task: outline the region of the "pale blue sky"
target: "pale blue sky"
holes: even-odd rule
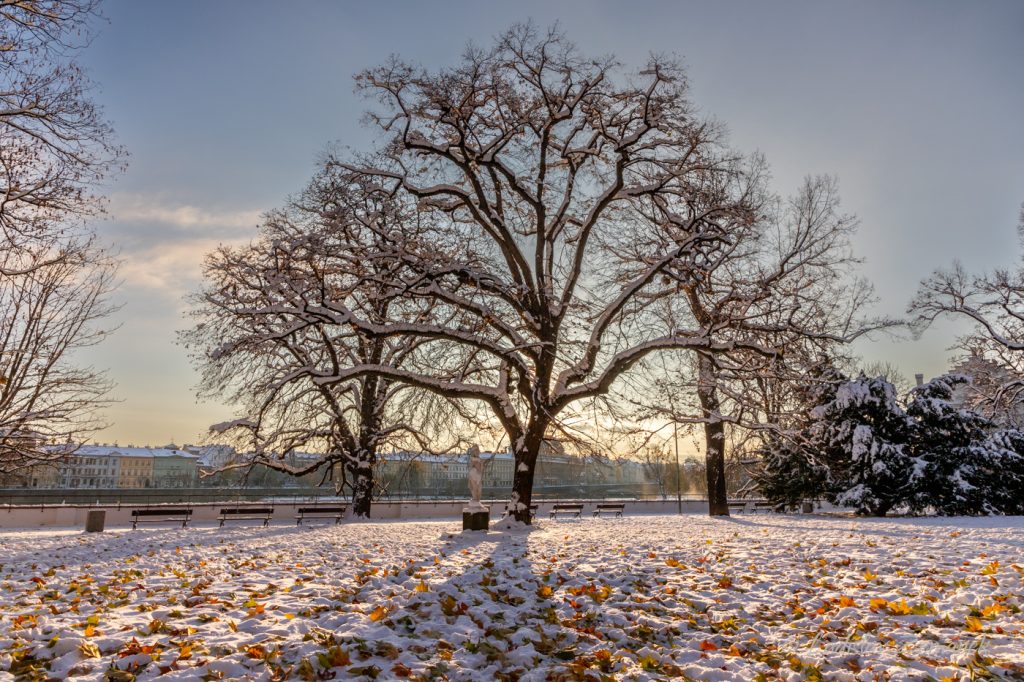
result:
[[[194,441],[229,413],[222,406],[195,403],[196,376],[173,335],[184,326],[182,296],[197,285],[201,255],[218,243],[243,240],[252,234],[260,212],[279,205],[308,180],[319,152],[330,142],[364,148],[369,136],[358,122],[365,105],[353,92],[351,75],[396,53],[432,68],[455,62],[467,41],[485,44],[513,22],[531,19],[544,26],[557,20],[587,54],[615,54],[628,65],[640,65],[650,52],[676,53],[688,67],[695,103],[727,125],[737,148],[763,151],[773,167],[775,189],[788,193],[808,173],[837,174],[846,208],[863,221],[857,244],[881,299],[880,312],[901,313],[922,277],[957,258],[977,271],[1017,260],[1016,215],[1024,196],[1024,2],[429,2],[140,2],[122,0],[105,4],[106,23],[83,59],[99,86],[97,95],[131,154],[129,171],[109,187],[113,217],[99,230],[126,258],[119,331],[88,358],[111,372],[122,402],[108,412],[113,425],[100,439],[152,443]],[[881,341],[860,346],[868,360],[892,360],[908,375],[942,373],[957,328],[942,323],[917,342]]]

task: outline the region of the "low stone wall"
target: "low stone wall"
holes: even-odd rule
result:
[[[62,528],[84,528],[88,511],[106,510],[106,528],[128,527],[132,524],[131,510],[147,505],[49,505],[21,506],[0,506],[0,529],[25,529],[45,527]],[[393,519],[460,519],[465,502],[437,501],[374,502],[371,518],[384,520]],[[626,500],[626,514],[670,514],[679,511],[676,500]],[[235,505],[231,503],[197,503],[189,505],[193,511],[191,524],[216,525],[219,509]],[[290,502],[274,502],[273,523],[295,523],[296,509],[300,506],[309,506],[309,502]],[[683,513],[705,513],[707,508],[707,501],[690,499],[682,502]],[[543,518],[548,516],[551,505],[564,500],[547,500],[539,502],[538,515]],[[491,507],[493,521],[501,516],[505,501],[486,501]],[[589,515],[595,503],[607,500],[586,500],[583,515]],[[148,505],[151,508],[184,506],[171,504],[167,505]],[[239,506],[268,506],[270,502]],[[332,504],[330,500],[321,500],[321,504]]]

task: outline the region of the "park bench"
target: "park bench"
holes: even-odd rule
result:
[[[333,518],[336,525],[340,522],[346,510],[343,504],[338,506],[323,506],[301,507],[297,509],[298,513],[296,517],[297,525],[301,525],[304,520],[329,520]]]
[[[139,522],[158,522],[181,521],[183,529],[187,526],[192,514],[192,508],[157,508],[153,509],[133,509],[131,513],[132,519],[132,530],[136,529]]]
[[[224,526],[225,522],[230,521],[238,521],[261,520],[264,527],[268,526],[273,514],[273,507],[238,507],[236,508],[222,508],[218,517],[220,527]]]
[[[555,503],[551,508],[550,517],[554,520],[560,513],[569,514],[576,518],[580,518],[583,510],[583,503]]]
[[[593,515],[595,517],[599,517],[605,514],[611,514],[617,518],[621,518],[623,514],[625,505],[624,503],[597,503]]]
[[[770,502],[763,500],[736,500],[728,502],[730,512],[735,511],[739,513],[744,513],[749,514],[756,513],[760,511],[774,511],[774,505]]]
[[[755,503],[751,500],[736,500],[727,502],[730,513],[734,512],[741,513],[754,513],[755,509]]]

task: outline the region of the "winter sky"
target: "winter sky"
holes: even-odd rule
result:
[[[615,54],[628,65],[640,67],[649,53],[676,53],[688,67],[694,100],[704,111],[727,124],[735,147],[764,153],[773,167],[774,189],[787,194],[809,173],[838,175],[845,209],[862,219],[856,244],[881,300],[877,311],[901,315],[922,277],[958,258],[973,272],[1012,264],[1020,258],[1015,227],[1024,192],[1024,6],[1022,2],[557,2],[331,2],[183,1],[158,3],[120,0],[104,4],[107,21],[82,59],[99,86],[96,94],[131,155],[129,170],[109,186],[111,217],[98,230],[124,257],[118,331],[87,358],[110,371],[120,402],[107,412],[112,425],[99,440],[153,444],[197,442],[208,425],[231,416],[224,406],[195,402],[196,376],[174,333],[186,325],[184,296],[197,287],[202,256],[219,243],[243,243],[253,235],[260,215],[302,187],[327,143],[365,147],[370,137],[359,121],[365,105],[353,91],[352,74],[395,53],[431,68],[454,63],[468,40],[484,45],[512,23],[532,19],[542,27],[557,21],[586,54]],[[867,361],[891,361],[907,375],[943,373],[959,326],[938,324],[919,341],[882,339],[859,346]]]

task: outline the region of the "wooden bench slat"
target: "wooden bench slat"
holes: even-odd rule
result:
[[[773,511],[776,505],[766,500],[733,500],[728,502],[728,509],[735,510],[741,513],[757,513],[758,510],[764,510]]]

